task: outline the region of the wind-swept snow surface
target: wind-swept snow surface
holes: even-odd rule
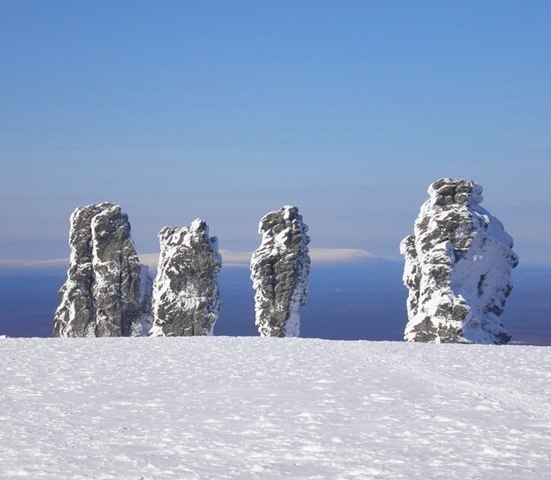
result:
[[[288,338],[183,337],[173,338],[50,339],[0,339],[0,479],[58,479],[289,479],[541,479],[548,478],[551,461],[551,347],[537,347],[351,342]]]

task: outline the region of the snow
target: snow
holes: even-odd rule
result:
[[[5,339],[0,343],[0,479],[242,479],[329,479],[437,479],[546,479],[551,461],[551,347],[542,347],[335,341],[291,338],[189,337],[185,338]]]

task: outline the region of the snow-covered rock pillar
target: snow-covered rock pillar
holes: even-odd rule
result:
[[[209,228],[203,220],[195,219],[188,228],[164,227],[159,234],[160,252],[157,277],[154,282],[152,302],[154,320],[150,332],[150,336],[195,336],[212,334],[221,305],[217,275],[221,267],[222,261],[218,249],[217,237],[209,237]]]
[[[54,336],[73,337],[93,336],[104,337],[141,335],[141,321],[148,307],[139,285],[146,283],[141,276],[148,274],[141,266],[130,234],[131,230],[127,215],[121,212],[120,206],[107,202],[100,204],[77,208],[70,217],[70,234],[69,243],[71,248],[70,263],[67,280],[60,290],[61,302],[54,315]]]
[[[513,240],[504,230],[502,223],[479,205],[482,200],[482,186],[468,180],[444,178],[433,183],[428,190],[430,197],[421,207],[414,229],[414,235],[408,236],[401,242],[400,251],[405,258],[404,283],[410,291],[407,303],[408,321],[405,331],[405,340],[424,342],[489,343],[504,344],[510,340],[510,336],[504,329],[499,319],[511,290],[510,272],[518,263],[518,256],[512,251]]]
[[[269,213],[262,218],[259,224],[259,232],[262,236],[261,246],[252,254],[251,265],[251,277],[255,291],[255,300],[256,324],[261,336],[273,336],[277,337],[298,336],[300,329],[300,321],[299,308],[306,304],[308,278],[310,267],[310,260],[308,249],[309,238],[307,234],[308,228],[303,222],[295,206],[286,206],[279,210]]]

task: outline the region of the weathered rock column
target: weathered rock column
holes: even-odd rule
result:
[[[308,228],[303,222],[295,206],[286,206],[279,210],[269,213],[262,218],[259,224],[259,232],[262,236],[261,246],[253,253],[251,261],[251,277],[255,291],[255,300],[256,324],[261,336],[273,336],[277,337],[298,336],[300,331],[300,319],[299,308],[306,304],[308,278],[310,267],[310,259],[307,246],[310,240],[307,234]]]
[[[510,340],[510,336],[504,329],[499,319],[511,290],[510,272],[518,263],[518,257],[512,250],[514,240],[504,231],[502,223],[479,205],[482,200],[482,187],[474,182],[460,179],[443,178],[433,183],[428,190],[430,197],[421,207],[419,215],[415,222],[414,235],[408,236],[401,242],[400,249],[405,258],[404,283],[410,291],[407,304],[409,320],[405,330],[405,339],[409,341],[432,342],[486,343],[504,344]]]
[[[164,227],[159,234],[160,244],[160,255],[157,275],[153,287],[153,325],[150,331],[150,336],[195,336],[212,334],[221,305],[217,275],[222,263],[221,257],[218,251],[217,237],[209,237],[209,228],[203,220],[195,219],[188,228]]]
[[[133,243],[130,236],[131,230],[127,215],[121,212],[120,206],[108,202],[100,204],[77,208],[70,217],[70,236],[69,243],[71,248],[70,263],[67,280],[60,290],[61,302],[54,315],[54,336],[78,337],[89,336],[128,336],[141,334],[142,308],[148,309],[143,301],[140,289],[141,266]]]

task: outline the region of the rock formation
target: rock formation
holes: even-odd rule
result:
[[[153,326],[150,332],[150,336],[192,336],[212,334],[221,304],[219,294],[217,274],[221,267],[221,261],[216,237],[209,237],[209,228],[203,220],[195,219],[188,228],[166,227],[159,232],[160,254],[157,276],[153,286]]]
[[[147,285],[147,272],[141,266],[133,243],[130,236],[130,226],[127,215],[121,212],[121,207],[108,202],[100,204],[77,208],[70,217],[70,236],[69,243],[71,248],[70,263],[67,280],[60,290],[61,302],[54,315],[54,336],[71,337],[84,337],[89,336],[104,337],[141,335],[141,325],[148,310],[147,295],[142,295],[140,284]]]
[[[444,178],[433,183],[428,190],[430,197],[422,206],[414,227],[414,235],[408,236],[401,242],[400,249],[405,258],[404,281],[409,290],[407,306],[409,320],[405,330],[405,339],[409,341],[432,342],[487,343],[503,344],[509,342],[510,336],[504,329],[498,318],[512,289],[510,281],[510,272],[518,263],[517,255],[512,251],[513,239],[504,231],[502,223],[480,206],[482,187],[472,181]]]
[[[259,232],[262,236],[261,246],[252,254],[251,265],[251,277],[255,291],[256,324],[261,336],[269,336],[282,337],[299,335],[300,325],[299,309],[306,303],[308,278],[310,267],[310,259],[308,252],[309,237],[306,233],[309,229],[303,222],[297,208],[292,206],[286,206],[278,211],[269,213],[262,218],[259,224]]]

